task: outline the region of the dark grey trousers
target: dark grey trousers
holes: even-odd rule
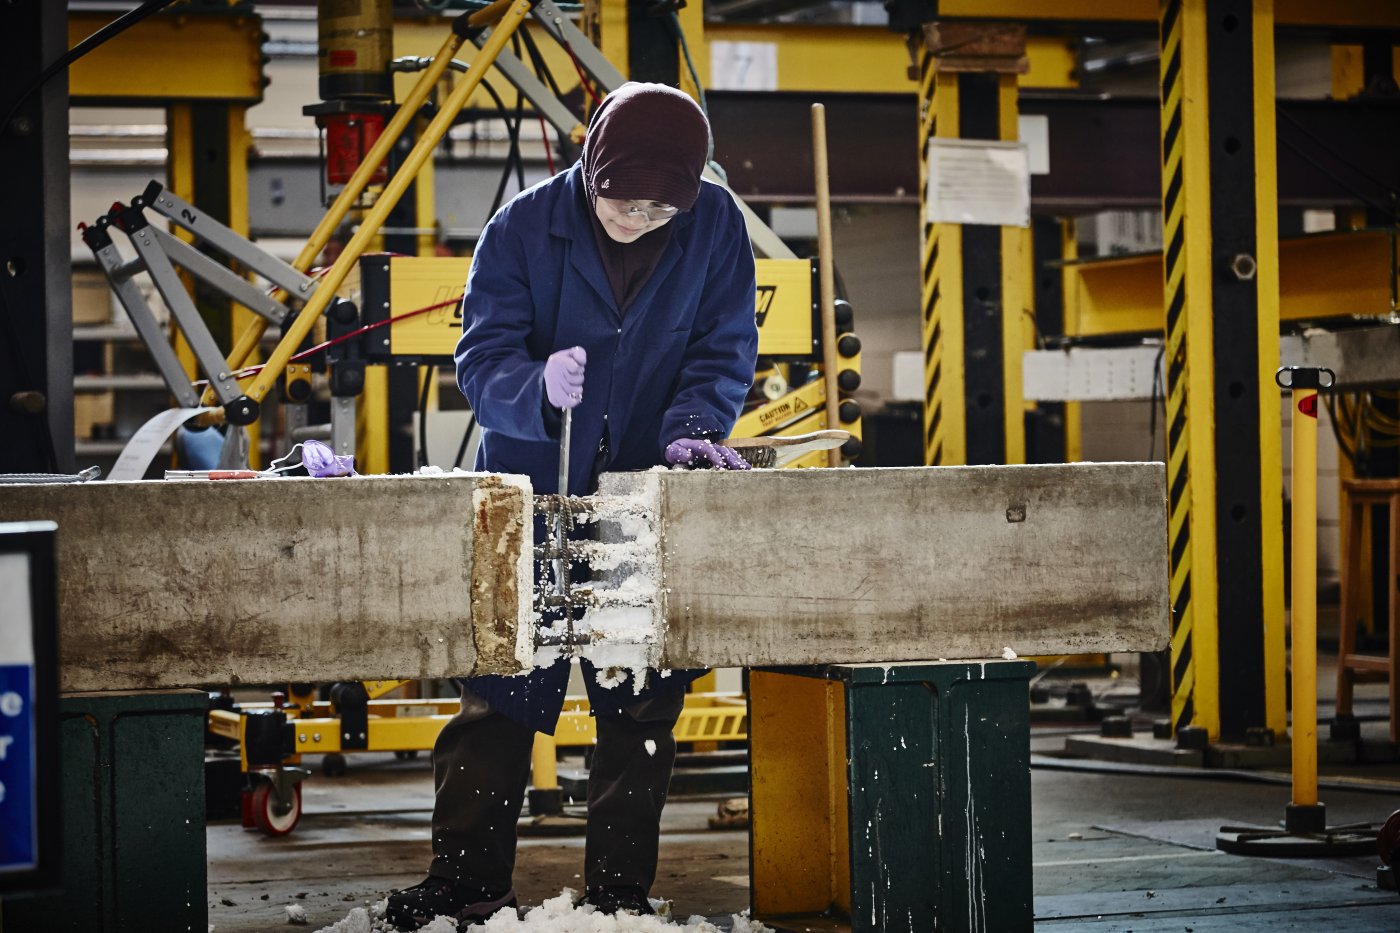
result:
[[[433,820],[433,876],[479,885],[486,891],[500,894],[511,888],[516,851],[516,826],[528,781],[534,730],[498,713],[469,690],[464,690],[461,710],[441,731],[433,752],[436,793]],[[684,685],[612,712],[595,715],[597,738],[589,780],[584,880],[587,886],[636,885],[648,893],[656,875],[660,822],[676,753],[673,729],[684,704]]]

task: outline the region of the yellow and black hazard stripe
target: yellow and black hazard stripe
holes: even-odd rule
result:
[[[1283,730],[1282,492],[1276,391],[1271,383],[1277,363],[1278,304],[1272,17],[1250,0],[1163,0],[1161,7],[1161,69],[1169,526],[1171,559],[1173,726],[1200,725],[1214,738],[1241,740],[1257,729]]]
[[[921,274],[922,339],[924,358],[924,464],[941,465],[945,463],[944,380],[943,362],[944,340],[942,321],[945,303],[940,287],[939,240],[942,226],[928,220],[928,154],[930,141],[936,135],[938,124],[937,91],[938,75],[934,56],[925,48],[921,53],[919,64],[919,140],[921,245]]]
[[[1184,162],[1182,44],[1182,0],[1164,0],[1161,10],[1161,75],[1165,301],[1166,307],[1166,388],[1167,468],[1172,617],[1170,648],[1173,689],[1171,719],[1174,731],[1193,722],[1195,677],[1192,650],[1193,625],[1190,472],[1187,391],[1187,347]]]

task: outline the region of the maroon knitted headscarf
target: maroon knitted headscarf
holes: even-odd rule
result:
[[[703,112],[688,95],[664,84],[627,82],[608,95],[595,111],[589,124],[582,154],[582,167],[590,204],[599,196],[620,200],[650,200],[689,210],[697,199],[709,149],[709,125]]]

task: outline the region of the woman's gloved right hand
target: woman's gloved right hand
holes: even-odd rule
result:
[[[581,346],[574,347],[558,351],[548,356],[544,368],[544,379],[547,397],[550,404],[559,409],[572,409],[581,402],[586,362],[586,352]]]

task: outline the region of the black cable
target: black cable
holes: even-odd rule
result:
[[[139,6],[127,12],[80,42],[44,69],[35,80],[16,97],[0,122],[0,133],[4,132],[22,104],[51,78],[90,51],[159,10],[171,4],[174,0],[148,0]]]
[[[487,81],[483,80],[481,86],[485,88],[495,103],[506,126],[511,143],[507,156],[503,172],[487,216],[488,220],[498,211],[504,199],[504,193],[512,172],[514,159],[518,157],[519,150],[518,133],[518,126],[512,126],[506,107],[501,97]]]
[[[1153,378],[1150,398],[1149,443],[1149,455],[1147,459],[1149,462],[1155,459],[1156,423],[1157,408],[1160,400],[1164,402],[1165,390],[1163,384],[1162,366],[1166,347],[1166,342],[1162,343],[1154,360],[1153,369]],[[1164,452],[1169,455],[1169,451]]]
[[[1350,193],[1364,204],[1381,213],[1393,219],[1397,216],[1395,206],[1386,206],[1374,200],[1337,176],[1317,160],[1286,137],[1279,136],[1280,142],[1306,161],[1340,187]]]
[[[517,88],[516,92],[517,98],[515,112],[515,134],[513,138],[514,149],[513,154],[517,171],[518,190],[522,191],[526,188],[524,172],[523,156],[519,146],[519,135],[524,121],[524,94]],[[518,60],[521,56],[521,49],[520,32],[518,31],[512,34],[512,49]]]
[[[428,400],[431,386],[436,375],[436,365],[430,365],[426,367],[419,399],[419,455],[418,459],[420,468],[428,465],[427,431],[428,409]]]
[[[475,425],[475,419],[474,412],[469,413],[467,424],[454,461],[454,469],[460,467],[465,456]]]
[[[535,70],[537,77],[549,87],[556,97],[562,101],[564,95],[542,55],[536,42],[528,30],[521,34]]]
[[[1334,148],[1328,141],[1317,135],[1304,124],[1291,114],[1280,104],[1277,109],[1278,114],[1290,123],[1301,133],[1326,151],[1342,164],[1350,168],[1358,174],[1384,190],[1393,196],[1394,192],[1391,183],[1372,174],[1365,168],[1351,161],[1342,153]]]

